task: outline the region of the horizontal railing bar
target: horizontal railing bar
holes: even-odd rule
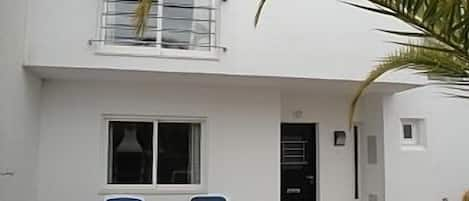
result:
[[[281,164],[284,165],[305,165],[309,163],[307,161],[299,162],[292,162],[282,161]]]
[[[301,151],[305,149],[303,148],[290,148],[284,147],[286,148],[282,148],[286,151]]]
[[[186,46],[199,47],[216,48],[223,49],[223,51],[226,51],[227,48],[225,47],[213,45],[201,45],[189,43],[184,43],[166,42],[152,42],[148,41],[130,40],[104,40],[92,39],[87,42],[90,44],[90,45],[95,42],[103,42],[122,43],[131,43],[146,44],[151,45],[149,44],[160,45],[181,45]]]
[[[158,44],[175,45],[184,45],[193,46],[197,44],[186,43],[182,42],[159,42],[159,43],[155,41],[146,41],[134,39],[130,39],[112,40],[107,40],[103,39],[105,40],[92,40],[95,42],[105,42],[122,43],[134,43],[151,44]],[[207,43],[202,43],[205,44],[209,44]]]
[[[148,18],[153,19],[158,19],[177,20],[186,21],[205,22],[216,22],[216,20],[214,19],[201,19],[195,18],[177,17],[169,17],[159,16],[156,14],[150,14],[149,13]],[[116,13],[102,13],[102,15],[107,16],[127,16],[134,17],[136,13],[132,12],[118,12]]]
[[[115,36],[112,38],[123,39],[128,40],[132,40],[145,41],[145,39],[151,39],[151,41],[156,41],[156,38],[155,37],[151,38],[150,37],[144,38],[133,37],[119,36]]]
[[[167,7],[181,8],[188,9],[201,9],[212,10],[216,10],[216,8],[208,6],[195,6],[192,4],[184,4],[166,3],[159,3],[159,1],[153,1],[152,4],[153,5]],[[107,3],[119,3],[132,4],[136,4],[139,2],[137,1],[119,0],[106,0]]]
[[[125,24],[115,23],[111,23],[113,24],[108,24],[104,27],[108,27],[109,29],[113,29],[113,28],[117,29],[128,30],[135,30],[135,25]],[[159,31],[156,29],[159,27],[155,26],[151,26],[147,25],[146,28],[153,30]],[[204,32],[204,33],[209,34],[208,32]],[[203,32],[199,32],[197,33],[201,33]],[[176,29],[179,30],[181,29]],[[174,30],[173,28],[172,30]]]
[[[192,44],[188,42],[163,42],[159,43],[152,41],[133,40],[130,39],[122,39],[118,40],[107,40],[103,42],[109,41],[115,43],[133,43],[150,44],[155,44],[172,45],[191,46],[196,46],[196,44]],[[202,46],[200,45],[207,46],[209,45],[209,43],[199,43],[201,44],[197,44],[197,46]]]
[[[282,157],[289,158],[302,158],[305,156],[303,155],[285,155]]]
[[[131,40],[90,40],[93,42],[104,42],[121,43],[133,43],[148,44],[152,44],[169,45],[176,45],[193,46],[211,46],[209,45],[203,45],[189,43],[175,42],[157,42],[149,41]],[[205,44],[207,44],[206,42]]]
[[[287,140],[289,141],[281,141],[281,143],[286,144],[303,144],[307,143],[307,141],[299,140],[291,140],[293,141]]]
[[[156,42],[156,38],[145,38],[129,37],[115,36],[113,40],[111,41],[117,41],[121,40],[130,41],[134,41],[147,42],[154,43]],[[176,45],[181,45],[190,44],[190,42],[188,41],[183,41],[181,42],[165,42],[166,43],[170,43]],[[208,45],[211,43],[209,42],[205,42],[203,43],[197,43],[200,44],[204,45]],[[164,41],[164,39],[162,40]]]
[[[126,24],[114,23],[110,23],[106,25],[109,27],[117,27],[130,28],[135,29],[135,25]],[[158,27],[156,26],[151,26],[147,25],[146,28],[155,29]]]
[[[216,33],[203,32],[199,32],[191,30],[172,29],[171,29],[145,29],[145,31],[154,32],[165,32],[182,33],[189,33],[205,35],[213,35]],[[100,28],[105,29],[122,30],[135,30],[135,28],[129,27],[115,27],[103,26]]]

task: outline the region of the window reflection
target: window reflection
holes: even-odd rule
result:
[[[200,124],[182,123],[158,123],[158,168],[157,166],[158,176],[157,180],[158,184],[200,184]]]
[[[199,47],[202,46],[207,46],[210,44],[209,37],[210,29],[209,24],[210,14],[211,10],[206,8],[211,6],[207,1],[209,0],[166,0],[164,5],[170,5],[163,7],[163,24],[162,22],[163,30],[162,36],[163,43],[162,47],[173,49],[190,49],[207,50],[209,47]],[[195,7],[206,7],[204,8],[193,8]],[[181,5],[179,6],[170,6],[172,5]]]
[[[128,122],[110,121],[109,144],[109,171],[108,184],[152,184],[152,157],[153,147],[152,143],[153,133],[153,124],[145,122]]]

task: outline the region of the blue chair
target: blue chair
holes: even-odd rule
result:
[[[128,195],[109,195],[111,196],[106,196],[104,199],[104,201],[145,201],[144,198],[136,196]]]
[[[200,195],[195,195],[190,198],[190,201],[229,201],[228,198],[223,195],[217,194],[204,194]]]

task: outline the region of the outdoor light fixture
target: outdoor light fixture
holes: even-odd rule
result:
[[[345,131],[334,131],[334,146],[345,146],[346,136],[346,135]]]

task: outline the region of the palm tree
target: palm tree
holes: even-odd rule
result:
[[[469,84],[469,0],[367,0],[376,7],[365,6],[349,2],[343,2],[349,5],[383,15],[389,16],[406,23],[416,29],[412,32],[393,30],[380,29],[380,31],[395,35],[413,38],[413,42],[393,42],[393,43],[403,46],[395,52],[380,59],[376,67],[360,85],[352,100],[350,108],[349,119],[351,124],[357,102],[364,92],[366,88],[382,75],[387,72],[395,70],[412,69],[427,75],[439,83],[461,92],[469,92],[467,88]],[[259,21],[259,17],[266,0],[261,0],[258,9],[255,20],[255,26]],[[456,97],[469,98],[469,96],[458,93],[459,94],[452,94]]]

